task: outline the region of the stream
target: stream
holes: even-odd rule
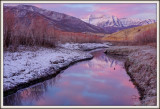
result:
[[[127,74],[124,67],[124,63],[123,59],[107,55],[103,53],[105,51],[102,49],[94,51],[93,52],[94,58],[90,60],[79,62],[69,67],[53,78],[24,89],[20,90],[17,92],[4,98],[4,105],[13,105],[17,106],[21,105],[28,106],[132,106],[137,104],[140,103],[138,90],[136,88],[130,80],[130,78]]]

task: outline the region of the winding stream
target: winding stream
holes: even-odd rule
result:
[[[118,106],[126,106],[135,105],[140,102],[139,101],[139,95],[137,90],[131,81],[125,70],[123,66],[124,62],[121,60],[114,58],[103,53],[105,51],[101,50],[100,50],[92,52],[94,58],[90,60],[77,63],[71,66],[58,75],[54,78],[24,89],[17,92],[4,98],[4,105],[30,105],[43,106],[41,105],[48,106]]]

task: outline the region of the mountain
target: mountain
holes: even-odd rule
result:
[[[97,26],[104,27],[110,27],[108,26],[117,27],[122,27],[123,26],[118,18],[114,16],[100,15],[90,15],[85,19],[81,19],[84,21]]]
[[[71,16],[62,13],[54,12],[56,11],[51,11],[33,6],[31,5],[20,5],[16,6],[4,6],[4,13],[8,11],[13,12],[16,18],[17,18],[17,22],[24,24],[29,27],[32,21],[36,20],[37,17],[43,19],[48,22],[49,22],[49,26],[51,26],[59,30],[70,32],[84,32],[103,33],[112,33],[125,29],[140,26],[148,24],[155,23],[156,21],[152,19],[143,20],[130,18],[117,18],[116,16],[102,15],[90,15],[86,18],[85,19],[81,19]]]
[[[149,19],[143,20],[139,19],[129,18],[121,18],[120,20],[122,23],[124,27],[133,26],[133,25],[140,26],[146,25],[149,24],[157,22],[155,21],[157,20]]]
[[[28,26],[30,26],[31,22],[37,19],[35,19],[37,16],[49,22],[50,26],[52,26],[57,29],[64,31],[73,32],[88,32],[101,33],[105,33],[105,31],[101,28],[91,24],[85,22],[80,19],[62,13],[54,12],[56,11],[51,11],[44,9],[39,8],[31,5],[20,5],[16,6],[4,6],[4,13],[8,11],[12,12],[17,19],[19,20],[16,20]]]
[[[120,30],[134,27],[145,25],[153,23],[157,22],[156,21],[152,19],[148,19],[144,20],[131,18],[117,18],[116,16],[104,15],[89,15],[88,17],[81,19],[84,21],[88,23],[93,24],[93,25],[98,26],[104,29],[107,33],[111,33],[116,32]]]

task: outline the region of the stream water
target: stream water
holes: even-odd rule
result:
[[[130,80],[130,78],[127,74],[124,67],[124,62],[118,58],[117,58],[105,55],[103,50],[93,51],[94,58],[90,60],[79,62],[69,67],[55,77],[51,79],[24,89],[21,90],[15,93],[4,98],[4,105],[24,105],[29,106],[27,105],[33,106],[31,105],[40,106],[128,106],[135,105],[140,102],[139,101],[139,94],[137,90],[133,84]]]

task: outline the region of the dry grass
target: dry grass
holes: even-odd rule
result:
[[[98,37],[103,37],[108,35],[110,34],[101,33],[97,33],[85,32],[86,34],[100,36]]]
[[[126,60],[125,61],[125,67],[127,72],[130,76],[137,87],[140,93],[142,102],[141,100],[142,105],[156,105],[156,95],[157,88],[156,90],[157,83],[156,77],[157,79],[157,52],[155,47],[149,45],[154,45],[154,43],[149,43],[151,44],[140,46],[113,46],[107,49],[106,53],[108,54],[125,56]]]
[[[157,48],[157,43],[148,43],[150,44],[146,44],[155,48]]]
[[[98,36],[94,34],[84,33],[69,32],[59,31],[61,30],[55,30],[56,36],[58,41],[62,43],[70,42],[81,43],[96,43],[101,42],[101,38]]]
[[[141,44],[150,43],[154,42],[157,35],[156,36],[156,31],[155,31],[157,26],[155,22],[154,24],[152,24],[141,26],[128,29],[122,30],[118,32],[112,33],[114,34],[111,34],[108,36],[102,38],[103,41],[121,42],[123,43],[123,42],[127,43],[125,42],[136,42],[137,44]]]

